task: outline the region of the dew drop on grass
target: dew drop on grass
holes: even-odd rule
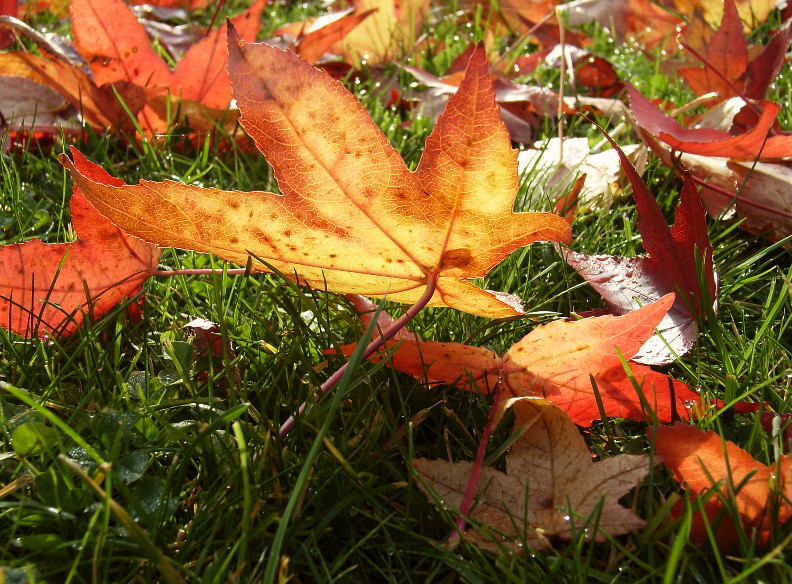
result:
[[[787,369],[784,373],[783,375],[788,379],[792,379],[792,369]]]

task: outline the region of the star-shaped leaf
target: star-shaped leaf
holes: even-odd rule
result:
[[[619,504],[618,500],[643,479],[650,469],[649,456],[621,454],[598,462],[592,461],[591,454],[576,427],[562,410],[547,401],[539,399],[517,398],[509,404],[516,412],[515,427],[524,432],[511,446],[506,458],[506,473],[484,467],[478,481],[480,497],[469,515],[471,519],[489,527],[490,534],[480,529],[467,529],[464,539],[494,553],[504,546],[520,553],[527,546],[537,549],[549,547],[549,538],[553,536],[571,540],[576,533],[582,533],[586,539],[605,541],[605,534],[616,535],[642,528],[646,523],[628,509]],[[429,497],[436,493],[445,507],[460,508],[474,463],[418,459],[412,463],[420,478],[419,485]]]
[[[475,51],[463,82],[429,138],[416,172],[411,172],[357,100],[338,83],[294,54],[263,44],[249,44],[239,40],[234,29],[229,27],[229,70],[243,125],[274,169],[282,195],[264,192],[229,192],[169,182],[116,186],[73,148],[74,163],[62,156],[76,183],[95,207],[124,231],[159,245],[207,252],[244,265],[251,255],[310,286],[342,292],[381,296],[405,303],[415,303],[430,282],[438,282],[430,305],[446,306],[489,317],[506,317],[521,313],[514,301],[480,289],[466,279],[482,277],[513,250],[538,240],[570,241],[570,228],[561,217],[540,213],[513,213],[512,208],[518,185],[516,156],[495,104],[483,49]],[[266,270],[266,264],[255,262],[255,267]]]

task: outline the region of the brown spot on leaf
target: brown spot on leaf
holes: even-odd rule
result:
[[[467,248],[457,248],[459,249],[448,250],[444,253],[441,260],[440,267],[444,269],[465,266],[471,263],[472,257],[471,251]]]

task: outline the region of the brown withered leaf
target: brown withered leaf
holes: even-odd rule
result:
[[[515,430],[522,434],[511,446],[506,456],[506,473],[484,467],[478,481],[478,498],[468,517],[474,525],[463,536],[469,542],[496,554],[503,548],[520,553],[527,547],[538,549],[549,547],[552,536],[570,540],[580,533],[587,540],[604,541],[607,536],[619,535],[642,528],[646,523],[629,509],[619,504],[619,499],[640,483],[650,470],[649,456],[621,454],[595,463],[582,437],[565,412],[543,399],[515,398],[505,405],[515,410]],[[415,459],[413,465],[419,476],[418,485],[430,499],[449,509],[458,509],[462,502],[473,466],[470,462],[453,463],[439,460]]]

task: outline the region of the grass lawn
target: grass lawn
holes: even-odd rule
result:
[[[739,550],[725,554],[712,539],[700,546],[688,540],[691,521],[702,505],[688,496],[665,467],[659,465],[621,501],[647,522],[646,528],[597,543],[580,535],[571,541],[552,539],[550,549],[493,555],[465,542],[448,546],[458,516],[429,502],[415,483],[414,458],[474,461],[489,413],[492,398],[444,386],[430,387],[381,363],[359,362],[330,394],[314,404],[317,389],[345,360],[324,351],[359,339],[362,332],[353,304],[339,294],[303,288],[276,274],[226,274],[232,266],[207,255],[167,248],[160,264],[165,269],[215,269],[214,275],[154,277],[145,285],[145,298],[131,299],[68,338],[26,339],[0,329],[0,582],[527,582],[792,582],[792,539],[788,527],[775,530],[768,546],[756,547],[751,530],[738,530]],[[775,412],[791,413],[792,375],[792,238],[774,244],[741,230],[737,221],[707,219],[719,278],[718,311],[705,321],[694,349],[663,370],[711,399],[765,403]],[[486,346],[501,353],[540,324],[604,306],[603,301],[546,243],[515,251],[488,275],[483,287],[518,294],[526,303],[526,317],[494,321],[443,308],[424,309],[409,325],[422,338]],[[75,145],[90,159],[132,185],[142,178],[245,191],[278,191],[271,169],[257,152],[238,147],[221,148],[176,133],[154,143],[116,134],[91,132]],[[56,138],[54,147],[32,144],[0,155],[0,245],[38,238],[48,243],[70,241],[71,179],[56,158],[69,144]],[[373,72],[369,66],[343,80],[412,169],[416,166],[433,121],[382,99],[385,79],[409,92],[415,79],[391,62]],[[620,76],[648,97],[684,104],[694,97],[686,85],[659,72],[660,54],[616,42],[590,25],[591,52],[611,62]],[[577,216],[572,224],[575,251],[628,256],[643,254],[632,197],[623,197],[608,208]],[[485,26],[447,3],[439,2],[426,21],[424,34],[446,45],[442,53],[428,43],[415,49],[410,59],[440,76],[469,42],[485,38]],[[759,414],[735,414],[726,408],[699,422],[768,465],[777,460],[779,439],[761,427]],[[597,458],[652,452],[644,423],[610,418],[581,432]],[[670,224],[682,181],[651,155],[643,176]],[[279,25],[322,12],[321,2],[269,4],[259,38],[267,38]],[[522,175],[517,210],[547,210],[555,194],[541,172]],[[217,357],[195,356],[198,335],[183,326],[197,317],[217,323],[225,350]],[[792,130],[792,69],[787,62],[767,98],[785,106],[778,120],[783,129]],[[600,142],[599,130],[577,115],[564,117],[564,134]],[[541,67],[519,81],[559,90],[559,70]],[[304,403],[311,404],[287,437],[278,440],[278,427]],[[535,128],[535,141],[558,136],[558,121],[547,116]],[[68,33],[68,24],[44,13],[30,23]],[[511,434],[505,425],[492,436],[488,453],[498,453]],[[764,44],[775,17],[752,38]],[[616,139],[622,146],[639,142],[629,130]],[[516,39],[508,34],[492,43],[503,49]],[[736,514],[734,499],[725,501],[725,516]],[[136,318],[128,308],[141,301],[143,314]],[[404,305],[386,304],[392,315],[402,314]]]

